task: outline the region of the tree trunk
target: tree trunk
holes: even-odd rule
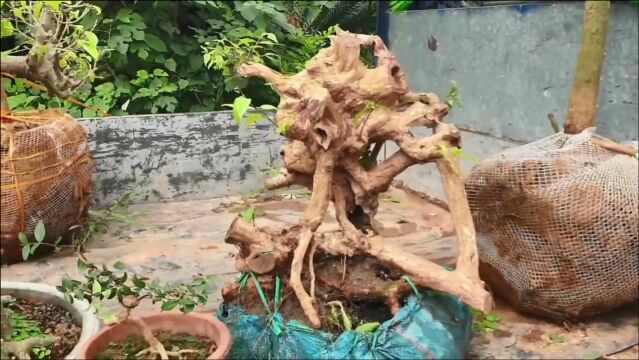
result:
[[[598,106],[598,95],[601,78],[601,71],[604,59],[608,28],[610,1],[585,1],[584,25],[575,77],[569,105],[567,118],[564,128],[564,132],[570,134],[579,133],[587,128],[595,126],[596,115]]]

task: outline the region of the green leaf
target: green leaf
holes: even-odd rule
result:
[[[103,296],[108,299],[110,297],[114,295],[112,289],[107,289],[102,292],[102,294]]]
[[[244,116],[244,115],[249,108],[252,100],[243,96],[239,96],[234,100],[233,107],[233,115],[236,122],[239,127]]]
[[[131,37],[135,40],[139,41],[143,41],[145,38],[145,32],[141,30],[133,29],[131,29]]]
[[[129,44],[125,43],[124,43],[116,46],[116,50],[121,53],[121,54],[126,55],[127,52],[129,48]]]
[[[158,37],[152,34],[146,32],[145,37],[145,41],[149,47],[156,51],[161,52],[166,52],[167,50],[165,43]]]
[[[82,47],[94,60],[98,60],[99,56],[99,52],[97,48],[98,40],[96,35],[92,32],[86,32],[85,35],[85,43],[83,43]]]
[[[137,288],[141,289],[145,288],[146,284],[145,282],[140,279],[136,276],[135,275],[132,279],[132,282]]]
[[[161,310],[164,311],[170,311],[174,309],[178,304],[178,301],[172,300],[168,300],[164,301],[161,307]]]
[[[18,234],[18,238],[21,244],[26,245],[30,244],[29,243],[27,236],[22,232]]]
[[[108,314],[107,314],[100,317],[106,325],[107,324],[114,324],[118,322],[118,317],[116,314],[112,313]]]
[[[249,115],[248,114],[246,121],[246,125],[247,127],[252,125],[257,122],[262,120],[264,117],[262,114],[258,113],[254,113]]]
[[[181,311],[185,313],[188,313],[194,310],[195,304],[195,303],[189,301],[182,304],[182,307]]]
[[[268,111],[277,111],[277,107],[274,106],[269,104],[266,104],[259,106],[260,109]]]
[[[244,3],[240,6],[235,8],[238,12],[239,11],[242,17],[249,22],[253,22],[257,16],[258,16],[259,12],[256,6],[256,5],[249,3]]]
[[[137,56],[144,60],[148,58],[149,52],[145,49],[140,49],[137,54],[139,55]]]
[[[35,19],[39,19],[41,15],[42,7],[43,9],[45,1],[37,1],[33,6],[32,10]]]
[[[187,87],[189,85],[189,81],[185,79],[181,79],[178,81],[178,85],[179,89],[183,89]]]
[[[190,70],[195,71],[199,70],[202,66],[204,63],[204,57],[199,54],[195,53],[189,56],[189,66]]]
[[[253,206],[250,207],[250,208],[245,211],[242,215],[243,220],[247,221],[245,222],[253,223],[255,219],[256,208]]]
[[[149,73],[145,70],[138,70],[136,74],[137,78],[142,79],[148,79],[149,77]]]
[[[30,251],[30,244],[25,244],[27,245],[23,245],[22,250],[22,256],[24,261],[27,261],[28,257],[29,259]]]
[[[165,65],[167,69],[174,72],[176,70],[177,64],[175,60],[171,59],[167,59],[165,62]]]
[[[96,280],[94,280],[92,286],[92,294],[94,295],[99,293],[102,292],[102,288],[100,283]]]
[[[268,39],[269,39],[274,42],[277,43],[278,43],[277,36],[276,38],[275,34],[271,33],[264,33],[264,36]]]
[[[129,8],[124,7],[118,11],[116,15],[116,19],[124,23],[129,23],[131,22],[130,17],[132,10]]]
[[[0,37],[7,37],[12,35],[14,30],[14,28],[12,24],[9,20],[5,19],[1,19],[0,24]]]
[[[118,270],[122,270],[127,266],[123,263],[124,262],[118,261],[113,264],[113,268],[114,268]]]
[[[77,267],[81,273],[85,273],[88,268],[87,264],[82,260],[83,259],[78,258],[77,263]]]
[[[63,279],[61,285],[64,289],[69,290],[70,290],[74,289],[77,285],[78,282],[74,280],[68,279]]]
[[[381,324],[378,322],[371,322],[369,323],[364,323],[359,325],[355,330],[355,332],[366,333],[370,333],[376,331],[377,329]]]
[[[343,306],[340,307],[342,320],[344,327],[345,330],[348,331],[352,330],[352,323],[350,318],[346,312]]]
[[[287,123],[282,123],[278,128],[278,133],[283,136],[287,137],[290,130],[291,125]]]
[[[167,72],[162,69],[157,68],[153,70],[153,75],[159,77],[167,77],[169,76]]]
[[[44,224],[41,219],[37,224],[34,230],[34,235],[37,242],[40,243],[44,240],[46,233]]]
[[[98,39],[96,35],[92,32],[88,31],[84,33],[85,39],[85,40],[87,43],[97,45],[98,43]]]
[[[19,19],[25,21],[24,14],[23,14],[25,9],[22,7],[13,6],[12,9],[12,11],[15,17]]]

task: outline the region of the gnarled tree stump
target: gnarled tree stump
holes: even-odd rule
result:
[[[316,252],[343,256],[366,255],[374,257],[389,268],[407,275],[418,285],[442,291],[456,296],[469,305],[482,311],[490,311],[492,300],[478,274],[478,262],[475,233],[457,160],[443,156],[443,149],[460,146],[460,135],[455,126],[441,122],[450,109],[433,94],[420,94],[409,92],[406,78],[395,57],[377,36],[361,35],[338,30],[329,47],[322,50],[311,60],[305,70],[289,78],[261,64],[253,63],[239,65],[237,70],[240,75],[261,77],[271,84],[281,97],[276,116],[277,124],[289,141],[281,153],[285,165],[280,175],[268,180],[266,185],[269,190],[300,184],[313,190],[310,201],[298,225],[279,232],[267,229],[259,229],[237,217],[228,231],[226,241],[239,247],[236,263],[238,271],[252,271],[258,274],[290,274],[288,285],[292,288],[312,326],[319,329],[320,323],[315,306],[313,256]],[[392,179],[411,165],[434,162],[440,170],[456,227],[459,252],[456,269],[452,271],[388,244],[374,230],[372,220],[378,208],[378,195],[388,189]],[[411,290],[400,280],[390,286],[367,290],[358,297],[384,299],[393,312],[399,308],[399,298]],[[329,233],[316,233],[332,201],[341,231]],[[385,141],[395,142],[401,150],[379,163],[375,162],[379,151]],[[371,48],[376,58],[376,66],[370,69],[360,61],[360,50],[365,47]],[[433,136],[416,139],[409,130],[416,125],[433,129]],[[304,267],[308,262],[310,275],[310,294],[306,291],[301,280]],[[357,292],[352,284],[335,284],[345,293]],[[227,286],[224,291],[225,299],[238,291],[235,286]]]

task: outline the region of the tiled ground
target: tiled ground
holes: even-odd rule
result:
[[[128,210],[132,224],[111,224],[108,233],[95,236],[86,255],[93,262],[110,264],[121,260],[129,270],[151,278],[158,278],[167,282],[185,281],[197,274],[214,274],[218,276],[207,305],[197,311],[210,311],[218,307],[221,301],[220,286],[238,276],[233,267],[234,247],[224,243],[224,237],[231,220],[249,206],[246,202],[255,202],[255,206],[264,213],[255,220],[258,226],[287,226],[296,222],[303,210],[307,199],[304,193],[293,191],[286,195],[258,201],[237,197],[196,201],[132,205]],[[498,301],[496,311],[503,319],[499,330],[491,334],[474,337],[470,353],[481,358],[593,358],[625,348],[637,342],[637,322],[636,309],[627,309],[575,326],[569,329],[519,315]],[[424,197],[394,188],[385,196],[376,219],[383,225],[382,235],[403,247],[439,263],[450,263],[456,252],[452,224],[448,211]],[[41,282],[56,285],[65,277],[79,277],[75,257],[70,254],[59,254],[27,263],[11,265],[2,269],[2,280]],[[327,230],[338,226],[330,214],[322,226]],[[565,341],[559,344],[548,344],[551,335],[562,335]],[[107,311],[118,310],[117,302],[103,305]],[[137,311],[152,310],[152,305],[144,303]]]

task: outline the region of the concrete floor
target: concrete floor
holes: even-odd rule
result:
[[[127,211],[132,222],[112,224],[106,233],[95,236],[90,243],[86,255],[92,262],[110,264],[120,261],[126,264],[126,270],[151,278],[158,278],[164,282],[176,283],[189,280],[192,276],[216,274],[217,280],[212,286],[208,304],[196,311],[211,312],[221,303],[220,288],[227,282],[231,281],[238,275],[234,268],[235,247],[224,243],[224,237],[232,219],[252,204],[263,214],[255,219],[258,226],[287,227],[297,222],[308,199],[304,192],[290,191],[280,196],[264,196],[251,199],[236,197],[184,202],[146,203],[131,206]],[[638,342],[636,308],[627,308],[567,329],[561,326],[522,316],[497,299],[496,313],[503,318],[499,331],[474,337],[470,351],[471,355],[484,358],[594,358],[630,347]],[[381,234],[406,249],[442,264],[452,263],[456,252],[452,222],[447,210],[425,196],[393,188],[382,199],[376,220],[380,222]],[[76,257],[68,253],[60,253],[25,263],[15,264],[2,269],[1,280],[39,282],[57,286],[64,277],[80,278],[76,266]],[[334,229],[337,225],[331,212],[320,230]],[[115,301],[103,304],[103,312],[116,312],[120,308]],[[549,337],[560,334],[566,340],[559,344],[549,344]],[[153,305],[146,301],[136,311],[143,312],[153,310]],[[635,356],[633,352],[625,352],[630,356]]]

